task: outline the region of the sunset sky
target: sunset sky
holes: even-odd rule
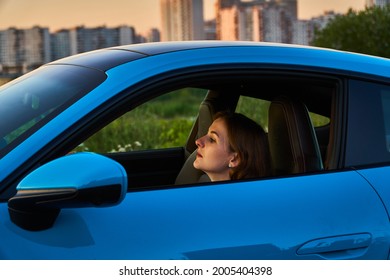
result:
[[[0,0],[0,29],[6,29],[10,27],[23,28],[29,28],[35,25],[43,27],[48,27],[52,32],[62,28],[70,28],[81,25],[88,27],[93,27],[105,25],[108,27],[115,27],[122,24],[133,26],[138,33],[142,33],[154,27],[160,28],[160,0],[64,0]],[[324,11],[332,10],[338,12],[345,13],[350,7],[356,11],[364,9],[365,4],[365,0],[298,0],[298,15],[300,19],[306,19],[323,14]],[[214,6],[215,0],[204,0],[204,14],[206,19],[213,18],[215,13]]]

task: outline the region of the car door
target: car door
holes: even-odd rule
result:
[[[206,184],[195,187],[181,187],[134,192],[128,193],[123,202],[115,207],[97,209],[93,208],[63,209],[53,227],[43,231],[36,232],[23,230],[6,218],[0,225],[2,231],[7,238],[1,238],[1,258],[6,259],[203,259],[383,259],[388,257],[389,247],[389,228],[388,217],[383,205],[378,196],[364,178],[354,171],[341,172],[218,184]],[[8,217],[7,209],[3,204],[0,209],[0,216]]]

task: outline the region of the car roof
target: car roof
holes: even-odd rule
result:
[[[49,64],[72,64],[95,68],[105,71],[122,64],[145,57],[190,50],[218,48],[239,48],[254,47],[260,50],[259,55],[263,50],[269,64],[271,61],[278,64],[282,64],[288,60],[288,64],[296,64],[302,66],[312,66],[338,70],[343,71],[368,74],[387,78],[390,77],[390,59],[362,54],[310,46],[276,43],[245,41],[219,41],[209,40],[207,41],[178,41],[147,43],[126,45],[97,50],[75,55],[49,63]]]
[[[146,43],[126,45],[101,49],[87,52],[67,57],[48,63],[49,65],[58,64],[67,64],[80,65],[99,69],[105,71],[121,64],[144,57],[154,55],[179,51],[198,49],[203,48],[201,49],[216,47],[249,46],[260,45],[254,42],[222,41],[171,41],[169,42],[162,42]]]
[[[132,51],[141,53],[149,55],[153,55],[177,51],[196,49],[202,48],[225,47],[231,47],[254,46],[268,46],[272,45],[277,46],[289,46],[285,44],[247,41],[220,41],[208,40],[206,41],[177,41],[163,42],[159,42],[140,44],[135,44],[110,48],[113,49],[120,49]]]

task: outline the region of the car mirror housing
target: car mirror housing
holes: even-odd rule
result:
[[[95,207],[106,207],[119,204],[124,198],[127,191],[127,177],[125,169],[117,162],[104,156],[92,153],[75,153],[59,158],[39,167],[24,178],[18,185],[16,195],[9,199],[8,204],[8,209],[11,221],[20,227],[27,230],[43,230],[52,227],[59,213],[62,208]]]

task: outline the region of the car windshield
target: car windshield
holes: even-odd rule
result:
[[[101,83],[107,76],[103,73],[93,69],[69,65],[49,65],[36,70],[4,85],[0,89],[0,158],[33,133],[62,111]]]

